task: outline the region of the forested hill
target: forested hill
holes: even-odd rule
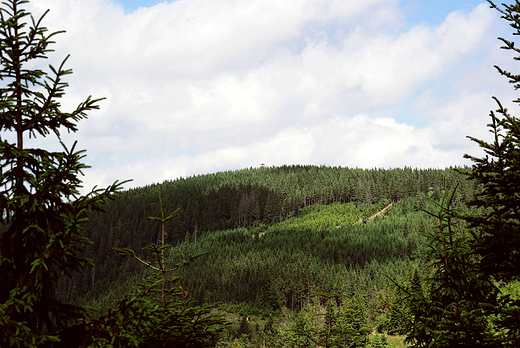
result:
[[[158,212],[158,189],[161,189],[165,209],[172,211],[179,208],[179,219],[169,227],[170,242],[174,243],[184,238],[185,233],[243,227],[262,222],[267,224],[272,222],[281,221],[298,214],[301,208],[315,203],[328,204],[336,202],[354,202],[358,205],[364,204],[368,206],[375,202],[396,202],[403,198],[415,195],[432,194],[434,199],[438,198],[444,187],[445,178],[450,186],[465,180],[452,168],[444,170],[432,169],[421,170],[408,168],[387,170],[379,169],[352,169],[339,167],[295,166],[283,166],[281,167],[265,167],[216,173],[175,180],[129,190],[108,206],[108,213],[101,216],[92,216],[87,229],[95,241],[97,231],[106,236],[106,227],[117,231],[123,228],[128,231],[132,231],[132,239],[143,236],[147,242],[152,240],[147,225],[142,225],[148,216],[155,216]],[[472,187],[465,185],[460,191],[463,201]],[[116,237],[124,244],[129,242]]]
[[[117,255],[113,248],[131,248],[140,252],[142,247],[157,241],[160,228],[147,218],[160,215],[158,188],[161,192],[165,214],[179,208],[179,216],[166,225],[167,243],[175,245],[188,238],[195,243],[197,236],[207,235],[219,230],[236,230],[240,228],[262,228],[298,216],[305,207],[318,204],[327,205],[334,203],[352,203],[356,209],[367,209],[366,213],[412,196],[415,206],[421,206],[427,196],[438,200],[446,183],[448,191],[459,183],[455,201],[462,202],[471,197],[474,191],[474,183],[467,180],[453,168],[445,169],[355,169],[338,167],[296,166],[277,167],[264,167],[190,177],[128,190],[106,206],[107,213],[90,215],[89,222],[85,224],[85,236],[94,242],[86,249],[86,256],[92,259],[95,265],[72,279],[62,279],[58,290],[59,296],[71,301],[96,298],[109,287],[118,286],[131,275],[139,274],[142,268],[134,260]]]

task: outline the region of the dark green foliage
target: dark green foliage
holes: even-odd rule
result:
[[[344,299],[345,297],[335,292],[341,277],[341,271],[332,290],[328,293],[313,293],[312,295],[326,299],[325,308],[325,312],[310,313],[310,318],[306,320],[300,315],[295,329],[295,333],[302,338],[306,338],[309,342],[321,347],[361,347],[365,346],[367,335],[371,331],[364,326],[362,310],[358,303],[354,302],[350,302],[341,308],[336,304],[338,299]]]
[[[195,299],[205,302],[247,303],[258,308],[276,310],[284,306],[292,310],[301,309],[309,300],[310,293],[329,291],[335,283],[334,270],[340,264],[344,270],[338,290],[350,296],[360,294],[366,297],[367,305],[375,312],[369,316],[374,321],[378,315],[376,311],[383,311],[390,305],[384,292],[390,283],[385,273],[404,278],[409,273],[411,262],[422,262],[420,248],[422,237],[418,234],[431,222],[421,223],[425,216],[416,210],[406,214],[402,211],[407,204],[403,201],[386,210],[384,214],[373,220],[357,224],[356,222],[378,211],[381,205],[373,204],[373,209],[357,210],[354,203],[309,206],[301,210],[300,216],[272,226],[262,226],[249,230],[243,229],[202,233],[196,246],[188,241],[179,245],[171,251],[175,261],[180,260],[189,252],[208,251],[207,255],[188,268],[179,270]]]
[[[133,250],[127,248],[117,249],[123,255],[136,259],[155,272],[140,285],[140,290],[137,296],[132,298],[128,296],[118,303],[118,307],[100,319],[94,321],[94,331],[102,332],[100,340],[95,340],[96,344],[104,345],[110,342],[116,342],[119,347],[135,346],[144,347],[212,347],[225,329],[224,321],[221,316],[210,314],[211,308],[207,306],[200,307],[195,305],[193,300],[187,300],[188,292],[178,284],[180,277],[170,274],[195,261],[202,254],[194,255],[172,267],[168,266],[165,254],[172,246],[165,244],[165,223],[176,216],[177,210],[165,217],[163,207],[160,190],[159,191],[160,217],[152,217],[148,219],[161,223],[160,243],[149,245],[143,249],[154,253],[154,261],[150,262],[137,256]]]
[[[178,300],[167,301],[164,306],[159,306],[150,297],[157,285],[145,281],[136,296],[128,296],[118,301],[117,308],[98,318],[86,323],[82,323],[72,327],[61,337],[62,341],[53,347],[165,347],[212,347],[223,331],[222,318],[210,314],[211,308],[204,306],[195,306],[192,301],[183,300],[183,291],[177,291],[170,292],[170,297],[177,297]]]
[[[464,156],[474,162],[472,170],[465,172],[469,178],[479,182],[483,189],[469,202],[469,206],[484,207],[482,214],[465,217],[475,231],[475,247],[483,256],[481,264],[484,271],[494,273],[501,279],[517,278],[520,274],[519,264],[520,260],[519,208],[520,202],[518,195],[520,189],[520,119],[512,115],[502,105],[498,99],[494,97],[498,105],[498,110],[490,112],[491,122],[488,126],[495,139],[492,144],[472,137],[468,137],[479,144],[487,154],[483,159],[468,155]],[[515,29],[514,35],[520,35],[520,5],[518,1],[512,5],[504,5],[503,10],[490,2],[502,15],[502,18],[509,22],[510,26]],[[520,77],[495,66],[502,76],[506,76],[516,89],[520,88]],[[514,47],[514,43],[503,38],[498,38],[506,45],[500,48],[520,53],[519,49]],[[514,101],[520,103],[520,98]]]
[[[385,335],[382,335],[377,332],[376,332],[372,338],[371,337],[370,346],[372,348],[384,348],[388,347],[388,343],[387,339]]]
[[[520,303],[508,294],[502,294],[496,284],[518,279],[520,275],[520,223],[519,216],[520,200],[518,196],[520,189],[520,120],[509,114],[496,97],[498,111],[490,113],[491,122],[488,126],[495,139],[491,143],[468,137],[480,145],[487,154],[482,158],[464,155],[475,163],[470,170],[461,171],[478,186],[475,194],[467,203],[468,208],[463,214],[450,207],[455,189],[449,197],[444,195],[436,210],[428,212],[438,219],[437,231],[427,235],[430,256],[433,261],[433,271],[421,282],[415,275],[407,293],[408,309],[412,316],[407,339],[415,347],[518,347],[520,343]],[[493,8],[497,9],[516,31],[516,35],[520,34],[520,4],[517,0],[513,5],[504,5],[503,10],[490,2]],[[514,83],[516,89],[520,88],[520,77],[496,67],[501,74],[509,78],[509,83]],[[498,38],[505,44],[502,48],[519,52],[509,40]]]
[[[429,259],[422,249],[425,240],[420,234],[432,224],[432,220],[418,210],[424,204],[423,193],[419,192],[394,204],[373,220],[367,218],[384,209],[388,204],[374,200],[370,206],[362,205],[357,210],[356,203],[313,204],[300,209],[299,214],[276,224],[222,231],[199,231],[196,245],[193,234],[187,234],[182,242],[172,249],[171,262],[176,263],[185,259],[187,255],[208,252],[204,257],[200,258],[188,268],[179,269],[178,274],[183,276],[183,285],[190,289],[191,296],[201,302],[226,302],[221,308],[247,317],[252,314],[269,316],[269,312],[286,307],[296,313],[313,301],[310,294],[317,291],[326,292],[333,288],[338,263],[344,267],[343,275],[338,290],[348,296],[356,295],[359,299],[369,326],[376,326],[391,305],[390,284],[385,274],[409,280],[413,263],[421,264]],[[472,187],[458,174],[452,170],[431,172],[441,179],[446,176],[461,184],[461,192],[472,193]],[[463,201],[463,195],[454,195],[454,201],[459,207]],[[157,240],[157,234],[153,233],[152,240]],[[119,238],[123,238],[123,233],[119,232]],[[322,306],[327,302],[322,298]],[[291,343],[293,338],[286,337]]]
[[[484,277],[491,277],[500,282],[520,279],[520,119],[510,114],[498,99],[493,97],[499,106],[496,112],[490,111],[491,122],[488,126],[494,137],[492,144],[469,136],[469,138],[480,145],[487,154],[484,158],[464,155],[475,163],[470,171],[465,172],[469,179],[479,183],[480,189],[468,205],[475,208],[478,213],[466,214],[463,218],[469,225],[472,238],[471,243],[472,252],[479,255],[479,272]],[[502,296],[495,309],[497,319],[496,324],[506,335],[502,342],[511,346],[520,346],[520,302],[507,296]],[[513,35],[520,35],[520,4],[517,0],[512,5],[503,4],[503,9],[490,2],[491,7],[496,9],[514,30]],[[501,75],[507,77],[516,89],[520,88],[520,76],[495,66]],[[499,38],[504,45],[500,48],[520,53],[519,49],[514,46],[514,42]],[[513,102],[520,103],[520,98]],[[517,55],[514,60],[520,59]]]
[[[237,331],[237,333],[238,337],[247,336],[249,337],[251,334],[251,329],[247,318],[244,316],[241,321],[240,324],[239,328]]]
[[[117,305],[100,317],[92,319],[84,307],[67,303],[74,285],[74,272],[83,271],[88,265],[93,267],[81,276],[95,283],[97,267],[82,253],[90,241],[82,235],[82,228],[87,222],[87,213],[91,211],[101,212],[107,203],[122,187],[117,182],[108,188],[94,190],[85,196],[79,194],[81,170],[89,167],[82,163],[85,151],[75,151],[75,143],[70,150],[62,143],[63,151],[55,152],[24,147],[26,135],[46,137],[52,131],[60,138],[60,130],[77,131],[76,122],[86,117],[86,112],[97,108],[97,101],[89,98],[70,113],[61,112],[59,101],[68,85],[61,79],[72,71],[64,69],[65,59],[58,69],[50,66],[50,74],[37,70],[28,70],[24,67],[34,59],[45,58],[55,33],[48,35],[40,23],[43,17],[36,21],[20,7],[28,1],[13,0],[5,3],[0,10],[0,47],[2,68],[0,76],[5,83],[0,92],[0,130],[6,134],[14,134],[16,141],[12,143],[7,140],[0,141],[0,347],[212,347],[224,329],[222,317],[210,314],[211,307],[195,306],[192,300],[186,300],[187,292],[177,284],[178,276],[170,277],[168,273],[194,260],[196,255],[170,269],[165,262],[164,227],[160,245],[154,244],[144,248],[156,254],[157,266],[147,262],[128,249],[120,250],[159,271],[159,281],[153,276],[144,281],[136,295],[128,295],[117,301]],[[175,213],[158,219],[163,223],[174,218]],[[69,294],[55,296],[61,290]]]
[[[498,294],[498,289],[493,283],[493,279],[488,275],[484,275],[478,272],[477,261],[470,249],[468,237],[456,224],[453,218],[455,213],[450,207],[453,197],[453,192],[449,196],[444,194],[440,202],[432,210],[427,212],[436,218],[438,222],[437,228],[427,235],[428,245],[428,252],[433,262],[433,272],[421,282],[417,273],[414,273],[409,290],[405,290],[408,295],[407,299],[412,321],[409,327],[407,340],[414,347],[490,347],[497,346],[502,338],[497,332],[493,331],[488,322],[491,308],[495,305]]]
[[[264,331],[265,333],[269,333],[273,331],[273,329],[274,321],[272,316],[269,316],[269,317],[264,327]]]
[[[404,335],[407,331],[407,326],[409,322],[410,316],[408,309],[404,304],[404,297],[405,295],[401,289],[397,288],[393,294],[393,301],[390,308],[385,314],[384,320],[381,323],[381,328],[377,328],[380,333],[386,332],[391,335]],[[417,276],[415,270],[412,274],[412,285],[414,282],[414,280]]]
[[[81,224],[85,223],[87,211],[101,211],[105,202],[121,189],[118,182],[104,190],[97,189],[84,196],[79,194],[81,170],[89,167],[80,161],[85,157],[84,151],[76,149],[75,142],[69,150],[62,142],[63,150],[54,152],[39,148],[29,148],[23,143],[28,137],[44,137],[53,132],[59,139],[61,131],[76,132],[78,121],[85,118],[88,111],[98,108],[97,103],[100,99],[93,99],[89,97],[71,112],[62,112],[59,100],[68,84],[61,79],[72,72],[64,68],[67,58],[56,68],[50,64],[48,73],[41,70],[27,68],[35,60],[46,57],[51,50],[49,46],[57,32],[49,34],[41,24],[43,17],[36,21],[21,7],[28,1],[13,0],[4,2],[0,11],[0,51],[2,87],[0,91],[0,130],[7,139],[0,140],[0,223],[2,227],[0,241],[0,345],[17,347],[34,346],[58,340],[74,321],[86,317],[85,309],[56,299],[55,295],[56,285],[60,277],[69,277],[75,272],[83,270],[91,261],[83,256],[82,252],[89,241],[81,235]]]
[[[413,342],[419,346],[423,346],[427,345],[431,342],[431,338],[428,336],[426,327],[423,323],[423,318],[427,317],[428,306],[424,306],[426,301],[424,288],[423,290],[422,280],[417,269],[414,269],[410,283],[407,292],[404,288],[399,288],[402,293],[401,301],[406,301],[403,309],[404,315],[408,315],[408,321],[405,325],[404,329],[404,333],[407,334],[407,340]]]
[[[358,271],[370,267],[377,278],[384,278],[381,273],[395,273],[383,269],[398,260],[400,273],[408,272],[407,261],[420,259],[421,231],[430,225],[418,211],[430,189],[433,193],[443,188],[439,184],[446,178],[462,187],[455,201],[459,204],[472,194],[474,187],[454,170],[413,170],[409,168],[389,170],[372,170],[303,166],[249,169],[188,178],[128,191],[106,207],[109,213],[91,219],[85,227],[94,244],[87,249],[87,255],[95,260],[96,268],[87,270],[96,277],[77,277],[72,280],[70,299],[102,308],[124,293],[122,285],[139,270],[135,262],[117,257],[111,247],[138,249],[158,240],[158,234],[146,217],[159,208],[153,200],[157,187],[161,188],[164,204],[179,209],[179,214],[167,228],[166,243],[178,245],[174,251],[178,256],[176,262],[191,253],[206,251],[210,253],[188,270],[181,272],[192,295],[201,302],[244,302],[260,308],[274,310],[284,306],[301,307],[308,293],[320,289],[328,292],[335,277],[327,275],[334,265],[343,264],[355,274],[345,287],[349,293],[356,290],[358,279],[371,283],[371,277],[361,278]],[[294,190],[303,192],[299,209],[287,221],[285,212],[268,224],[257,221],[246,229],[228,230],[224,232],[211,230],[198,220],[198,232],[195,246],[195,230],[183,229],[185,206],[221,206],[212,216],[213,224],[221,226],[243,226],[243,221],[237,222],[241,197],[263,196],[260,192],[268,192],[266,198],[280,196],[279,203],[281,208],[285,203],[284,192],[292,192],[289,185],[295,185]],[[350,185],[360,180],[370,187],[373,196],[370,207],[363,203],[356,209],[357,202],[349,195],[354,191]],[[394,191],[400,191],[402,201],[373,221],[352,225],[352,223],[376,213],[389,204]],[[236,211],[236,221],[231,224],[234,214],[218,214],[227,210]],[[260,215],[264,214],[263,201],[259,199]],[[236,194],[233,187],[244,188]],[[114,284],[110,291],[106,284]],[[349,215],[353,220],[344,220]],[[411,188],[404,187],[407,182]]]
[[[276,325],[271,316],[263,331],[272,345],[309,346],[313,341],[323,346],[363,346],[367,343],[366,326],[402,333],[404,316],[412,314],[414,328],[409,327],[410,339],[417,345],[487,345],[499,338],[511,346],[518,344],[518,307],[513,296],[500,296],[490,281],[518,278],[517,153],[517,121],[500,106],[501,119],[492,114],[495,144],[482,144],[496,160],[478,160],[470,175],[478,180],[466,181],[454,170],[411,169],[373,170],[303,166],[252,169],[188,178],[128,191],[107,203],[121,187],[117,183],[104,190],[96,190],[83,197],[79,193],[83,151],[65,148],[60,153],[25,147],[25,135],[43,136],[63,130],[76,131],[76,123],[100,101],[89,98],[70,114],[60,111],[59,99],[67,85],[61,79],[70,72],[62,63],[58,69],[50,67],[50,73],[23,68],[30,60],[46,57],[53,36],[19,7],[26,2],[11,0],[0,11],[0,49],[4,87],[0,89],[0,134],[16,135],[16,141],[0,140],[0,346],[28,346],[201,347],[212,346],[223,331],[222,318],[211,314],[209,307],[194,304],[224,301],[267,316],[270,311],[286,311],[292,314],[287,330]],[[430,234],[430,253],[424,252],[422,232],[430,233],[430,218],[419,212],[428,197],[441,199],[445,181],[460,189],[448,200],[458,206],[471,198],[476,188],[483,188],[468,209],[474,239],[451,221],[451,205],[442,203],[436,215],[443,225]],[[122,296],[145,272],[138,267],[139,260],[159,272],[144,279],[136,294]],[[164,203],[179,213],[157,218],[163,225],[159,232],[146,217],[160,209]],[[412,282],[399,293],[391,293],[386,275]],[[424,283],[413,270],[430,262],[436,267],[433,273],[425,275]],[[98,318],[80,306],[89,303],[104,311]],[[401,308],[391,296],[411,299],[411,308]],[[249,335],[253,332],[244,317],[238,332]],[[158,204],[154,194],[159,185],[164,197]],[[146,252],[154,253],[157,263],[146,261]],[[91,214],[87,222],[87,211],[109,211],[104,215]],[[131,257],[122,258],[114,253],[114,247]],[[516,9],[504,10],[513,20]],[[341,279],[336,278],[336,269],[344,270]],[[204,258],[188,257],[208,251]],[[474,251],[484,256],[479,264]],[[186,287],[194,299],[188,301]],[[387,207],[383,214],[369,218]],[[184,276],[182,289],[178,277]],[[168,256],[169,244],[175,245]]]

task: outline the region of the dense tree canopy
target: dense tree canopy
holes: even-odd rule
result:
[[[281,266],[282,260],[276,261],[265,253],[275,254],[279,248],[296,260],[299,249],[306,255],[308,250],[319,259],[361,267],[375,259],[379,262],[412,255],[419,243],[421,229],[428,225],[418,209],[424,205],[427,197],[439,198],[442,194],[445,178],[449,188],[460,183],[455,199],[459,205],[470,198],[475,188],[474,184],[452,169],[441,170],[435,169],[420,170],[411,168],[384,170],[351,169],[338,167],[285,166],[281,167],[249,169],[205,175],[171,181],[127,191],[106,206],[108,214],[93,214],[85,225],[86,234],[94,243],[87,248],[87,256],[94,259],[96,266],[72,279],[61,281],[60,293],[72,300],[88,300],[92,305],[102,292],[107,292],[107,284],[117,284],[111,292],[114,297],[125,288],[128,281],[139,269],[136,263],[118,256],[112,248],[131,248],[137,251],[158,239],[159,231],[147,218],[158,211],[157,188],[161,188],[165,209],[172,210],[179,208],[179,215],[166,228],[166,242],[173,244],[197,244],[189,251],[210,253],[200,260],[200,264],[218,265],[227,261],[227,257],[244,253],[252,247],[263,250],[260,258]],[[351,226],[353,222],[377,212],[397,200],[402,202],[388,211],[391,216],[403,214],[398,218],[388,220],[384,226],[377,223]],[[229,292],[212,289],[212,296],[201,290],[211,285],[192,286],[195,279],[207,279],[197,276],[186,278],[193,295],[200,299],[224,300]],[[255,220],[247,216],[241,218],[239,212],[245,198],[255,196],[260,214]],[[355,236],[364,228],[374,232],[362,232],[366,236],[374,236],[370,239],[351,246],[344,240],[348,235]],[[389,234],[388,239],[395,238],[391,243],[381,243],[380,233],[399,230],[403,235],[397,244],[397,237]],[[287,199],[284,192],[303,192],[296,200]],[[206,209],[190,210],[194,207],[213,207],[210,214]],[[213,268],[205,268],[216,276],[221,272]],[[268,212],[274,211],[276,218],[266,218]],[[198,263],[188,269],[199,269]],[[240,251],[232,251],[240,243]],[[261,268],[259,263],[249,262]]]

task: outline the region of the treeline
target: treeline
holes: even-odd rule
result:
[[[311,263],[314,280],[321,274],[322,280],[335,277],[328,271],[337,263],[363,268],[374,260],[380,263],[410,256],[416,247],[417,230],[410,234],[408,225],[381,226],[371,232],[363,230],[374,224],[330,226],[341,214],[370,214],[391,203],[413,198],[398,206],[413,205],[415,210],[424,203],[427,196],[438,200],[447,183],[449,189],[458,183],[457,202],[465,202],[476,188],[454,169],[354,169],[337,167],[295,166],[284,166],[239,170],[180,179],[126,191],[106,206],[107,214],[91,214],[85,226],[85,236],[93,241],[85,253],[95,264],[82,273],[60,280],[57,296],[68,301],[95,304],[104,308],[111,300],[101,301],[102,293],[109,291],[112,299],[124,293],[141,277],[141,269],[134,260],[117,255],[113,248],[130,248],[137,250],[159,239],[159,229],[147,218],[157,215],[159,210],[158,193],[160,188],[165,209],[169,212],[179,208],[179,216],[166,226],[167,243],[175,245],[188,241],[199,250],[211,252],[200,261],[217,266],[225,262],[234,263],[241,257],[259,269],[268,269],[273,275],[280,271],[279,264],[286,265],[284,272],[303,276],[303,271],[294,269],[298,263]],[[205,276],[196,276],[198,283],[189,283],[190,292],[201,301],[251,301],[274,308],[281,305],[294,304],[307,292],[303,284],[293,286],[281,280],[256,283],[257,273],[252,269],[243,277],[238,272],[229,283],[236,281],[244,285],[234,291],[226,284],[215,284]],[[348,209],[335,217],[321,218],[316,226],[309,222],[310,210],[334,203],[349,203]],[[393,231],[401,230],[407,237],[398,243],[385,241],[388,227]],[[352,243],[347,239],[357,235],[372,236],[370,241]],[[305,223],[292,228],[289,217],[300,216]],[[243,294],[251,289],[261,289],[257,295]],[[233,250],[239,241],[242,251]],[[256,247],[254,255],[246,253]]]

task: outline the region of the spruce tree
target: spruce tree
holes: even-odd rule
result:
[[[520,130],[520,119],[510,114],[507,108],[504,108],[498,98],[493,97],[499,106],[496,112],[490,111],[491,123],[487,125],[494,137],[493,142],[489,143],[472,137],[468,137],[485,150],[486,156],[482,158],[464,155],[475,163],[470,171],[466,172],[468,178],[477,181],[480,185],[481,189],[468,204],[473,207],[478,208],[480,213],[465,217],[472,227],[475,251],[482,256],[481,265],[483,272],[492,274],[499,280],[519,279],[520,275]],[[491,2],[492,7],[498,10],[511,27],[515,29],[513,35],[520,35],[520,4],[517,0],[514,5],[505,5],[501,9]],[[520,89],[520,76],[504,70],[499,67],[495,66],[499,73],[509,79],[516,89]],[[499,38],[505,44],[500,48],[513,51],[520,54],[520,49],[516,48],[514,42]],[[513,59],[520,61],[520,55]],[[513,102],[520,103],[520,97]]]
[[[493,136],[493,142],[488,142],[471,137],[467,137],[478,144],[487,154],[482,158],[466,155],[474,163],[471,170],[465,172],[468,178],[479,183],[480,190],[468,204],[475,212],[462,217],[469,223],[472,238],[472,253],[479,256],[479,272],[484,277],[492,277],[497,283],[520,279],[520,118],[511,114],[502,104],[498,98],[493,97],[499,107],[495,112],[490,112],[491,121],[488,125]],[[520,345],[520,302],[503,295],[495,308],[498,328],[506,334],[503,344],[516,347]],[[520,2],[516,0],[514,4],[498,6],[489,0],[491,7],[497,10],[513,30],[513,35],[520,35]],[[496,66],[498,72],[512,84],[517,91],[520,87],[520,76]],[[519,54],[513,59],[520,60],[520,49],[515,47],[515,43],[504,38],[497,38],[504,44],[501,48]],[[520,97],[513,102],[520,103]]]
[[[444,193],[440,202],[434,202],[436,206],[426,211],[437,219],[438,224],[435,229],[427,233],[428,247],[428,253],[432,261],[432,273],[421,282],[416,272],[413,277],[410,288],[407,292],[408,305],[411,317],[407,340],[413,347],[493,347],[500,346],[504,336],[500,333],[493,331],[489,324],[493,308],[497,306],[498,290],[494,284],[491,275],[479,273],[478,263],[470,247],[471,241],[467,234],[458,226],[457,213],[451,206],[455,190],[450,195]]]
[[[415,290],[409,292],[409,304],[414,321],[407,340],[415,347],[452,347],[456,346],[489,347],[520,347],[520,302],[502,294],[497,287],[501,283],[520,279],[520,119],[511,115],[498,99],[494,97],[499,109],[490,112],[491,121],[488,125],[494,138],[490,143],[470,136],[471,140],[477,142],[487,154],[482,158],[464,155],[474,163],[470,170],[461,170],[469,179],[478,183],[478,191],[468,203],[470,213],[463,214],[450,208],[453,192],[447,200],[444,195],[436,211],[429,212],[439,220],[437,232],[428,236],[431,257],[434,261],[434,271],[425,281],[427,293]],[[514,30],[514,35],[520,35],[520,2],[516,0],[514,4],[499,7],[490,1],[491,7],[499,11]],[[495,66],[499,73],[509,79],[516,89],[520,89],[520,76]],[[520,53],[514,42],[499,38],[504,44],[501,48]],[[457,233],[455,219],[462,219],[468,224]],[[520,98],[513,102],[520,103]],[[518,55],[514,60],[520,60]]]
[[[165,223],[175,218],[178,213],[179,208],[166,216],[164,214],[162,197],[159,189],[160,217],[149,217],[149,219],[161,224],[159,244],[152,244],[142,248],[154,254],[154,261],[148,261],[140,257],[131,249],[127,248],[115,249],[125,256],[134,258],[156,273],[144,279],[136,296],[130,295],[119,301],[118,308],[93,323],[92,328],[84,337],[96,336],[95,343],[100,344],[116,343],[118,347],[138,346],[143,347],[212,347],[219,337],[223,334],[225,327],[223,316],[210,313],[212,308],[207,305],[199,306],[195,305],[195,301],[188,299],[188,291],[179,284],[181,277],[172,273],[188,265],[205,253],[191,255],[185,260],[172,267],[168,265],[167,253],[173,247],[165,243]]]
[[[61,140],[60,135],[63,131],[76,132],[78,121],[87,117],[87,112],[97,108],[100,100],[89,97],[70,112],[63,111],[59,101],[64,95],[67,83],[62,79],[73,72],[65,67],[68,56],[56,67],[50,64],[47,72],[33,67],[41,65],[35,63],[48,57],[54,37],[61,32],[48,33],[42,22],[46,13],[36,21],[22,6],[29,1],[19,0],[4,1],[0,11],[0,77],[2,84],[0,91],[0,324],[0,346],[26,347],[39,345],[59,340],[59,335],[74,322],[85,317],[86,309],[58,301],[54,293],[58,279],[84,269],[91,261],[81,256],[81,252],[89,241],[81,236],[81,224],[86,220],[88,211],[101,211],[105,201],[115,195],[122,187],[117,182],[105,189],[96,189],[85,195],[80,194],[82,170],[89,167],[81,162],[85,155],[84,150],[76,150],[76,142],[69,148]],[[45,137],[53,132],[64,149],[59,151],[28,147],[25,142],[29,137]]]
[[[58,32],[49,34],[41,24],[47,12],[37,20],[24,10],[25,0],[10,0],[0,10],[0,58],[2,66],[0,73],[4,88],[0,88],[0,135],[6,138],[0,142],[0,346],[5,347],[204,347],[211,346],[224,328],[221,317],[209,314],[210,308],[193,305],[193,301],[183,301],[188,293],[176,284],[179,277],[166,277],[165,252],[169,246],[164,244],[164,222],[174,217],[176,212],[167,217],[154,218],[162,223],[161,244],[144,248],[156,254],[158,267],[139,259],[159,272],[159,280],[152,277],[144,281],[138,293],[125,296],[105,315],[92,319],[85,308],[59,301],[55,293],[58,280],[81,270],[93,262],[82,256],[85,246],[91,242],[82,236],[82,224],[87,221],[87,212],[102,211],[105,202],[121,190],[122,183],[117,182],[105,189],[94,189],[86,195],[80,195],[82,170],[89,167],[81,162],[85,155],[83,150],[76,150],[76,142],[69,148],[61,141],[60,131],[76,132],[78,120],[86,118],[87,112],[97,108],[100,100],[89,97],[70,113],[61,110],[60,100],[64,95],[67,84],[62,79],[73,71],[65,68],[67,56],[57,68],[49,64],[49,72],[27,66],[39,66],[32,61],[47,58],[53,38]],[[52,131],[63,147],[63,151],[50,151],[40,148],[30,148],[23,143],[29,137],[47,137]],[[122,249],[128,256],[136,256],[130,249]],[[196,256],[177,266],[191,262]]]

